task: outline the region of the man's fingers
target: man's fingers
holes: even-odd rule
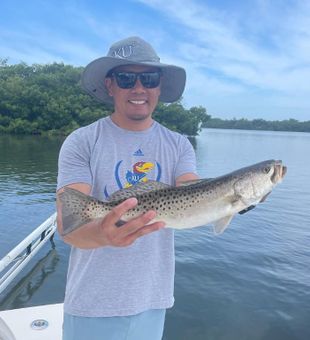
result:
[[[122,220],[123,215],[125,215],[128,211],[136,206],[138,202],[136,198],[130,198],[113,208],[109,214],[102,220],[100,227],[102,231],[104,240],[107,245],[118,246],[126,246],[132,244],[137,238],[150,233],[160,229],[166,225],[162,222],[152,222],[156,216],[156,212],[152,210],[146,212],[124,223],[121,227],[117,227],[118,222]]]
[[[154,211],[149,211],[125,223],[121,228],[122,236],[125,237],[136,232],[137,231],[142,228],[149,224],[156,216],[156,212]]]
[[[138,202],[136,198],[133,197],[126,200],[115,207],[113,208],[109,214],[109,219],[111,223],[112,224],[116,224],[120,219],[121,221],[121,217],[128,212],[128,211],[136,206]]]
[[[159,230],[166,226],[164,222],[155,222],[151,224],[150,224],[138,229],[137,231],[128,235],[123,241],[122,246],[127,246],[133,244],[136,240],[138,238]]]

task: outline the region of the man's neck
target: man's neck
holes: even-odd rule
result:
[[[113,113],[112,113],[110,117],[114,124],[115,124],[121,128],[124,129],[132,131],[141,131],[146,130],[151,127],[154,121],[151,116],[144,119],[138,120],[131,119],[127,119],[123,117],[120,118],[117,114]]]

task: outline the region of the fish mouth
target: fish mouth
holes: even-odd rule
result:
[[[283,165],[281,160],[276,160],[274,164],[274,171],[271,177],[271,181],[274,183],[277,183],[283,179],[287,172],[287,167]]]

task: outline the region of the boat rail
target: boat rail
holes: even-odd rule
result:
[[[0,260],[0,295],[6,288],[23,269],[33,257],[42,247],[49,239],[54,247],[53,239],[57,226],[56,220],[57,216],[56,212],[45,221],[32,232],[12,250]]]

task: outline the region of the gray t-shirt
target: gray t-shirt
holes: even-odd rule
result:
[[[115,247],[109,246],[87,250],[71,247],[64,307],[65,312],[74,315],[93,317],[134,315],[149,309],[168,308],[173,305],[174,269],[174,239],[173,230],[169,227],[139,238],[130,247]],[[156,180],[173,186],[177,177],[186,173],[196,173],[196,164],[194,150],[186,137],[171,131],[155,121],[149,129],[142,131],[129,131],[116,126],[108,116],[90,125],[79,129],[68,136],[61,149],[59,157],[58,188],[75,183],[86,183],[92,186],[91,195],[101,200],[106,200],[114,191],[148,180]]]

